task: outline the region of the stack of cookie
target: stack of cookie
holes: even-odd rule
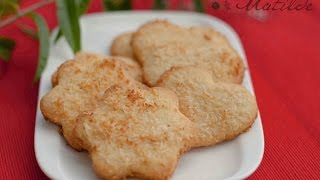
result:
[[[41,99],[40,105],[44,118],[60,126],[64,137],[70,146],[77,150],[86,150],[90,155],[95,170],[98,175],[107,179],[122,179],[128,177],[136,177],[144,179],[169,179],[173,172],[180,156],[191,148],[205,146],[211,146],[223,141],[232,139],[249,129],[254,121],[258,111],[255,99],[243,86],[239,85],[242,81],[244,70],[242,60],[223,35],[210,28],[198,27],[186,28],[180,27],[169,22],[156,20],[146,23],[135,32],[122,34],[113,41],[111,52],[112,56],[105,56],[82,52],[77,54],[74,59],[64,62],[52,76],[53,89]]]

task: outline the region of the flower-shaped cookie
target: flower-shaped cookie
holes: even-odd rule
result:
[[[140,65],[134,60],[130,58],[122,56],[115,56],[109,57],[92,53],[80,52],[81,53],[77,53],[75,57],[76,63],[73,62],[75,61],[68,61],[61,65],[56,72],[52,75],[52,79],[51,79],[53,87],[57,85],[60,78],[63,82],[63,80],[66,80],[68,78],[72,78],[73,74],[75,74],[78,68],[79,69],[84,69],[89,67],[86,66],[92,66],[95,60],[90,60],[93,59],[99,60],[106,59],[112,59],[116,61],[119,61],[123,63],[123,67],[128,73],[128,74],[136,80],[141,82],[142,80],[142,71]],[[69,66],[66,69],[65,66]]]
[[[196,134],[196,129],[192,122],[179,111],[179,104],[177,96],[172,92],[163,88],[139,88],[115,85],[107,90],[105,95],[93,110],[79,117],[77,121],[76,132],[77,137],[81,140],[82,146],[87,149],[93,162],[93,166],[97,174],[107,179],[123,179],[126,177],[136,177],[146,179],[169,179],[175,168],[180,155],[191,147],[194,142],[193,134]]]
[[[227,39],[223,35],[212,29],[203,27],[183,28],[165,21],[151,21],[139,28],[137,32],[133,35],[131,44],[136,58],[143,66],[144,79],[147,84],[153,86],[164,72],[175,66],[179,66],[194,65],[207,68],[213,77],[222,82],[241,83],[243,78],[244,66],[240,57],[234,49],[230,45]]]
[[[77,140],[74,136],[73,131],[76,119],[80,112],[89,110],[95,105],[97,100],[104,94],[105,90],[116,83],[131,84],[132,86],[136,85],[143,86],[142,84],[138,83],[127,74],[128,67],[123,63],[112,57],[107,57],[86,53],[78,53],[74,60],[70,60],[61,65],[55,74],[52,79],[53,84],[55,85],[53,89],[41,99],[40,107],[44,117],[48,120],[62,127],[62,132],[69,145],[76,149],[81,150],[82,148],[77,142]]]

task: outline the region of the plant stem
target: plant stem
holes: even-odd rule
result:
[[[0,22],[0,28],[1,28],[8,25],[12,23],[21,17],[25,16],[26,15],[31,12],[35,11],[37,9],[52,3],[56,1],[54,0],[46,0],[42,1],[27,8],[20,11],[15,15],[8,18]]]

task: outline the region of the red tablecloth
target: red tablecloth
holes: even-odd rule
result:
[[[263,22],[258,21],[242,13],[229,13],[225,11],[215,11],[208,7],[210,14],[220,17],[234,27],[240,36],[246,50],[263,124],[265,136],[265,152],[263,160],[259,168],[249,179],[320,179],[320,49],[320,20],[319,1],[313,0],[313,11],[283,12],[274,13],[269,11],[269,18]],[[38,50],[38,43],[20,32],[13,24],[0,30],[1,36],[5,35],[15,39],[17,44],[12,60],[7,64],[0,62],[0,173],[0,179],[47,179],[41,171],[36,161],[34,151],[34,133],[36,106],[38,95],[38,84],[32,85],[32,80],[36,66]],[[54,5],[43,7],[38,11],[45,16],[51,29],[57,24]],[[88,12],[101,11],[100,1],[93,1]],[[30,5],[39,0],[24,0],[23,7]],[[23,19],[14,24],[25,23],[32,24],[29,20]],[[135,4],[136,8],[142,8],[141,4]]]

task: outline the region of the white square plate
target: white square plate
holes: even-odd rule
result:
[[[263,131],[260,116],[259,114],[251,129],[234,140],[211,147],[193,149],[182,156],[172,177],[173,180],[204,180],[227,179],[241,179],[245,178],[254,172],[260,163],[263,155],[264,147],[264,142]],[[252,93],[254,93],[245,55],[240,39],[231,27],[219,19],[209,16],[201,14],[186,12],[177,12],[171,11],[155,12],[145,11],[143,12],[132,11],[128,12],[104,13],[91,14],[81,18],[82,39],[82,49],[85,51],[107,54],[112,41],[115,36],[123,32],[136,30],[138,26],[152,19],[167,19],[175,23],[185,26],[207,26],[215,28],[226,36],[245,62],[246,69],[243,84]],[[41,168],[47,176],[53,179],[88,180],[98,179],[92,169],[90,160],[86,152],[77,152],[68,146],[63,138],[58,132],[58,127],[51,123],[44,120],[38,104],[35,132],[35,151],[37,160]],[[51,76],[58,66],[67,59],[73,57],[72,52],[64,39],[62,39],[56,44],[51,46],[50,54],[47,66],[41,78],[39,93],[39,101],[51,88]]]

